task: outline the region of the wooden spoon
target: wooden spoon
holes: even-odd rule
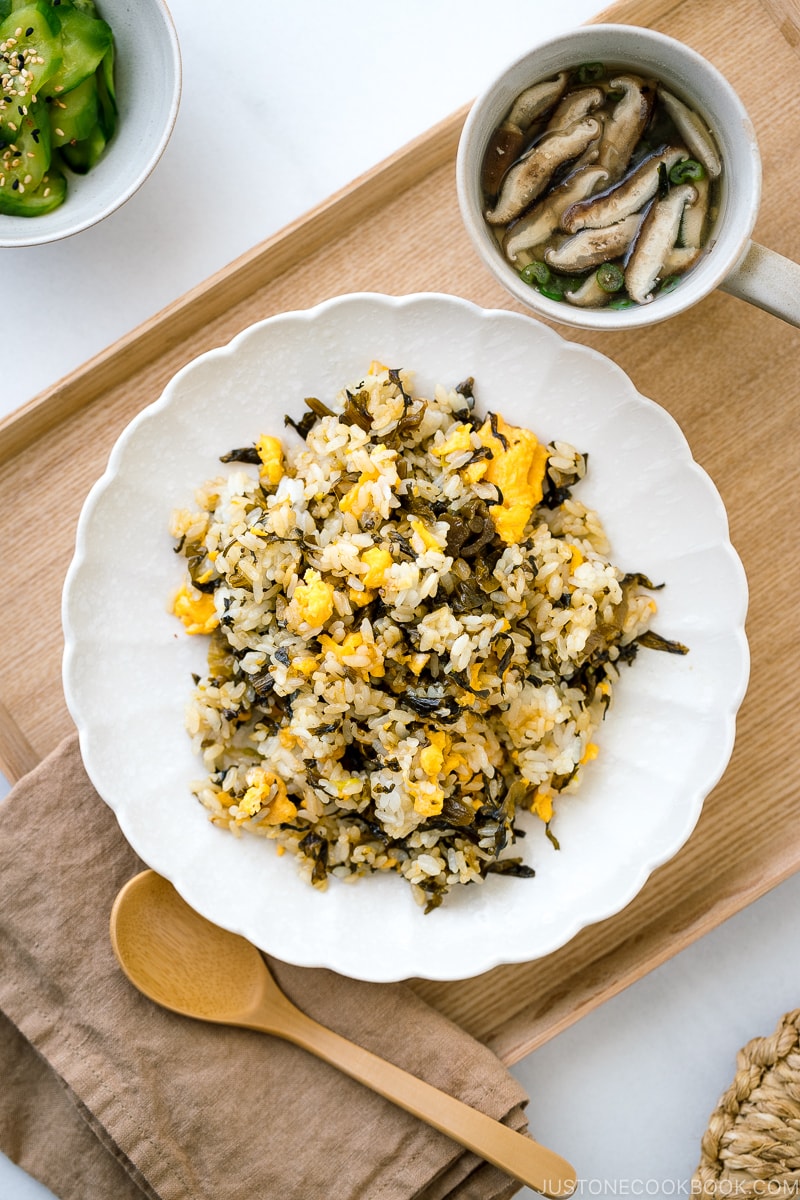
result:
[[[185,903],[170,883],[149,869],[132,878],[119,892],[111,912],[111,940],[120,965],[131,982],[151,1000],[185,1016],[270,1033],[303,1047],[534,1189],[552,1197],[573,1194],[577,1174],[564,1159],[528,1138],[351,1042],[306,1016],[280,991],[259,951],[250,942],[209,922]]]

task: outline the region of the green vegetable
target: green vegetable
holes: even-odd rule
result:
[[[578,82],[583,83],[590,83],[595,82],[603,77],[605,72],[605,68],[603,62],[590,62],[579,65],[576,72]]]
[[[599,287],[605,292],[612,293],[619,291],[624,286],[624,273],[622,269],[614,263],[609,262],[603,264],[597,269],[595,278]]]
[[[701,163],[692,159],[685,159],[673,165],[669,172],[669,179],[672,184],[680,184],[692,180],[700,180],[704,178],[706,174],[705,169]]]
[[[9,215],[33,216],[50,212],[62,204],[66,195],[66,180],[61,172],[50,169],[36,188],[31,189],[30,186],[20,185],[15,189],[13,187],[0,189],[0,212]],[[19,190],[25,186],[24,192]]]
[[[555,301],[561,301],[563,298],[563,289],[555,286],[556,282],[555,280],[552,285],[544,285],[538,288],[540,294]]]
[[[520,270],[520,278],[525,282],[533,286],[546,286],[550,281],[552,276],[549,267],[543,262],[539,261],[535,261],[528,264]]]
[[[519,273],[522,280],[537,290],[546,297],[558,301],[562,301],[565,292],[573,290],[580,286],[581,280],[568,276],[564,276],[552,272],[545,262],[534,261],[521,269]]]
[[[93,78],[87,78],[70,91],[64,94],[62,102],[65,107],[60,109],[49,125],[52,136],[52,144],[59,147],[88,137],[98,124],[99,110],[97,88]]]
[[[50,11],[57,12],[60,25],[63,60],[60,69],[51,77],[46,91],[55,96],[67,92],[94,74],[112,42],[112,31],[105,22],[78,9],[62,3]]]
[[[649,648],[679,655],[684,655],[689,653],[688,647],[677,641],[667,639],[651,630],[648,630],[638,636],[635,640],[637,644]]]
[[[117,111],[114,78],[114,42],[111,27],[98,16],[92,0],[0,0],[0,214],[34,216],[50,211],[64,202],[67,190],[64,168],[83,175],[97,163],[116,129]]]

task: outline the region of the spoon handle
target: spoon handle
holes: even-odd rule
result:
[[[563,1158],[529,1138],[352,1042],[308,1017],[298,1009],[286,1006],[277,1023],[274,1008],[262,1022],[248,1022],[248,1026],[278,1035],[314,1054],[438,1130],[516,1179],[549,1197],[572,1196],[576,1183],[576,1172]]]

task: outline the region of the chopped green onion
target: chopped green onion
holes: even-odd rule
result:
[[[681,276],[677,275],[670,275],[672,276],[665,277],[660,286],[660,292],[665,293],[673,291],[681,282]]]
[[[620,296],[622,297],[617,297],[610,301],[608,307],[612,309],[619,310],[626,309],[634,306],[634,302],[627,296]]]
[[[551,280],[551,273],[549,268],[544,262],[536,260],[530,263],[521,269],[519,273],[522,280],[532,286],[543,286],[548,284]]]
[[[581,285],[582,279],[552,271],[545,262],[537,260],[528,264],[519,271],[520,278],[538,291],[544,296],[556,301],[562,301],[565,292],[574,290]]]
[[[603,62],[589,62],[580,65],[576,72],[578,81],[582,83],[589,83],[594,82],[603,77],[605,70]]]
[[[618,291],[624,286],[624,274],[621,268],[617,264],[608,262],[603,264],[597,269],[595,278],[598,285],[604,292],[613,293]]]
[[[705,169],[701,163],[692,159],[685,159],[673,165],[669,172],[669,178],[671,183],[676,184],[680,184],[690,180],[700,180],[704,178],[706,174]]]

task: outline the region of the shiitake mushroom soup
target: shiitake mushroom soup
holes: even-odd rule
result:
[[[618,308],[651,302],[661,292],[672,290],[707,248],[717,209],[722,161],[712,135],[698,114],[659,81],[621,66],[587,62],[529,87],[517,97],[490,139],[482,165],[483,214],[504,256],[526,282],[547,297],[577,306]]]

